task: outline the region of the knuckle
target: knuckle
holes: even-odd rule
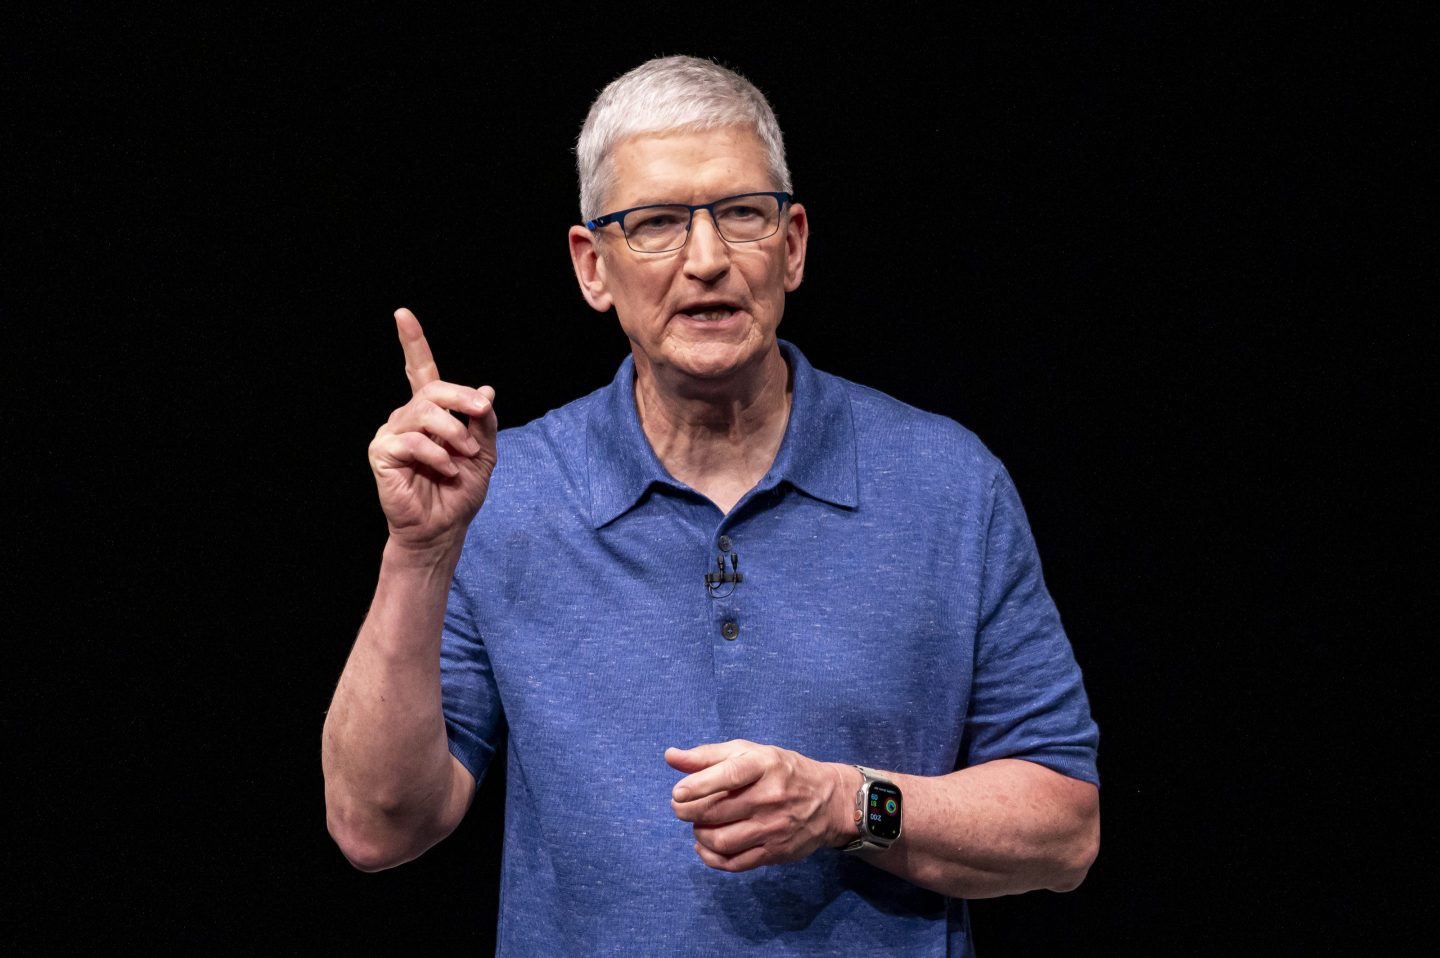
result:
[[[440,400],[450,392],[450,385],[438,379],[432,379],[425,382],[416,392],[416,397],[422,397],[432,402]],[[422,375],[433,374],[435,368],[432,363],[421,370]]]

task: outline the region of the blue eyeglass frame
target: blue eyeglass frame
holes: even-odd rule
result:
[[[734,200],[754,196],[769,196],[775,198],[779,205],[779,212],[782,213],[787,205],[793,205],[793,194],[781,191],[755,191],[723,197],[709,203],[701,204],[667,203],[643,205],[605,214],[585,222],[586,228],[593,231],[612,223],[619,225],[624,233],[623,220],[628,214],[643,210],[659,208],[685,208],[690,212],[686,228],[686,242],[694,220],[695,213],[700,210],[707,210],[714,219],[714,206]],[[756,242],[759,240],[751,240],[738,242]],[[674,252],[672,250],[653,252]]]

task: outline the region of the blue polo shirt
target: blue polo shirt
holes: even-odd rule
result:
[[[812,368],[796,348],[780,343],[793,380],[793,406],[773,468],[728,514],[666,473],[643,434],[634,404],[634,360],[626,358],[612,383],[521,428],[503,431],[487,501],[472,524],[452,586],[441,654],[445,714],[452,753],[480,780],[501,742],[506,746],[507,787],[498,954],[505,955],[972,954],[965,903],[927,891],[838,851],[822,850],[802,861],[733,875],[709,869],[695,854],[690,826],[672,813],[669,792],[681,775],[664,763],[664,749],[742,738],[791,749],[811,758],[929,776],[1000,758],[1022,758],[1094,783],[1097,738],[1078,668],[1043,580],[1035,546],[1010,477],[973,434],[952,421]],[[704,579],[724,549],[737,556],[743,582],[711,590]]]

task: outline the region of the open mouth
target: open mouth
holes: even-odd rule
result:
[[[715,303],[713,304],[696,304],[681,310],[681,315],[692,320],[702,322],[720,322],[730,318],[739,311],[738,307],[725,303]]]

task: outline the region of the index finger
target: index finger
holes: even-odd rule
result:
[[[429,383],[439,379],[438,370],[418,320],[409,308],[400,308],[394,313],[397,329],[404,353],[406,374],[412,388],[412,395]]]
[[[695,801],[718,793],[735,791],[747,787],[761,778],[764,772],[764,765],[757,753],[748,751],[733,755],[716,764],[681,779],[672,789],[672,798],[678,802]]]

